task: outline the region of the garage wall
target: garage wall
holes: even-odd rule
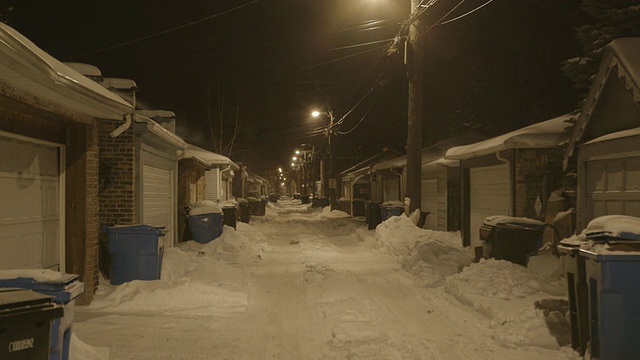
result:
[[[99,203],[100,223],[107,225],[131,225],[136,223],[135,215],[137,206],[136,195],[136,182],[135,173],[137,153],[133,128],[130,128],[116,138],[112,138],[108,135],[119,126],[121,122],[115,125],[113,121],[100,121],[99,136],[100,158],[100,182]]]

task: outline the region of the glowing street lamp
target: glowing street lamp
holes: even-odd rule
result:
[[[318,117],[322,114],[326,115],[329,119],[329,123],[326,130],[327,143],[328,163],[328,169],[326,177],[324,182],[325,196],[329,195],[327,196],[330,198],[332,210],[335,206],[335,184],[331,184],[331,180],[333,180],[333,162],[332,141],[331,141],[335,118],[331,110],[324,112],[316,111],[312,111],[311,115],[314,117]]]

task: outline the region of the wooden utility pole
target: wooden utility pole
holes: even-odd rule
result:
[[[407,183],[406,196],[410,202],[409,211],[411,212],[421,207],[421,158],[423,123],[423,77],[422,62],[423,58],[419,38],[420,20],[412,16],[420,11],[418,7],[421,1],[419,0],[411,0],[411,10],[412,18],[409,21],[409,33],[407,47],[407,57],[406,61],[408,77],[408,127],[407,150],[407,170],[406,168]]]

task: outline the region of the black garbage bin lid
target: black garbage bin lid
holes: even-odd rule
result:
[[[518,229],[525,229],[538,230],[543,231],[547,225],[543,222],[537,220],[521,217],[515,217],[500,215],[488,216],[483,222],[483,225],[491,227],[493,226],[498,227],[504,227]]]

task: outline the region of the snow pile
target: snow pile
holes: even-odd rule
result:
[[[208,200],[204,200],[195,204],[193,209],[189,211],[189,215],[194,215],[192,216],[198,215],[214,213],[218,214],[222,213],[222,209],[220,205],[212,201]]]
[[[109,360],[109,349],[104,347],[94,347],[85,343],[76,336],[75,332],[72,331],[71,334],[69,346],[69,360],[85,360],[89,359],[96,360]]]
[[[197,253],[215,258],[218,261],[231,264],[246,263],[258,261],[259,255],[259,251],[254,244],[250,242],[248,238],[239,232],[234,230],[232,227],[224,225],[222,235],[216,239],[207,243],[202,244],[195,241],[191,241],[185,242],[179,245],[180,249],[189,253]],[[242,223],[244,225],[251,226],[246,224]]]
[[[608,215],[599,217],[590,221],[584,232],[588,235],[594,233],[598,233],[613,237],[636,239],[640,238],[640,218],[636,217],[621,215]]]
[[[523,346],[534,346],[553,349],[559,349],[558,341],[550,332],[545,320],[545,315],[542,310],[537,310],[535,306],[536,302],[547,301],[551,298],[566,298],[566,287],[562,281],[543,276],[532,271],[525,267],[502,260],[488,259],[466,267],[461,273],[448,277],[445,281],[445,291],[467,306],[486,317],[490,322],[489,327],[496,332],[494,337],[498,343],[508,346],[512,345]]]
[[[322,209],[322,213],[319,216],[319,218],[331,219],[342,218],[350,217],[350,215],[343,211],[338,210],[334,210],[332,211],[330,206],[327,206]]]
[[[102,281],[93,301],[87,310],[112,312],[191,316],[198,316],[245,311],[248,303],[248,272],[231,265],[258,261],[260,257],[259,245],[249,241],[248,237],[230,227],[225,226],[222,235],[215,240],[205,244],[189,241],[175,248],[165,249],[160,280],[150,281],[131,281],[118,286],[107,285],[107,281]],[[251,226],[239,222],[239,229]]]
[[[376,227],[374,247],[385,249],[398,258],[404,269],[412,275],[421,286],[432,287],[442,285],[446,277],[460,272],[462,268],[472,263],[472,257],[459,246],[460,240],[459,233],[451,233],[421,229],[417,227],[409,217],[403,216],[393,216]]]
[[[8,280],[22,278],[30,278],[34,280],[39,283],[64,283],[67,279],[67,274],[51,270],[45,269],[12,269],[10,270],[0,270],[0,280]]]

